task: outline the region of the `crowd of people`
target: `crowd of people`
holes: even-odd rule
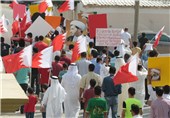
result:
[[[158,53],[156,49],[146,49],[148,40],[143,32],[141,37],[138,42],[136,41],[132,42],[131,36],[128,32],[128,28],[125,28],[123,33],[121,34],[122,38],[121,44],[120,44],[112,50],[106,46],[101,49],[95,46],[95,41],[87,36],[83,35],[83,31],[85,30],[85,24],[76,20],[71,22],[71,26],[70,31],[72,35],[66,39],[62,50],[55,53],[51,68],[23,68],[14,73],[17,81],[24,91],[24,92],[28,94],[29,101],[25,105],[21,107],[20,112],[26,114],[26,118],[34,118],[35,105],[38,101],[38,97],[41,97],[41,110],[43,118],[61,118],[63,111],[66,118],[78,118],[80,110],[83,109],[85,118],[98,118],[109,117],[108,113],[111,112],[110,117],[115,118],[119,117],[126,118],[142,118],[142,109],[147,105],[151,106],[151,118],[170,118],[170,101],[169,86],[159,87],[153,88],[151,84],[153,76],[147,68],[148,58],[157,57]],[[17,35],[11,38],[11,46],[5,43],[5,39],[1,36],[1,55],[2,57],[10,54],[17,53],[22,50],[26,46],[33,45],[33,55],[50,46],[53,39],[58,35],[65,32],[65,28],[63,28],[61,23],[60,31],[56,30],[50,33],[46,36],[32,36],[32,33],[28,33],[26,38],[21,38]],[[138,80],[134,82],[117,85],[114,84],[113,79],[123,64],[130,63],[131,57],[138,53],[137,76]],[[75,42],[82,38],[86,39],[87,45],[87,51],[80,54],[80,59],[73,63],[72,60],[72,55]]]

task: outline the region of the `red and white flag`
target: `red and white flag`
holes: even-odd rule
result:
[[[6,32],[8,32],[7,27],[6,19],[4,15],[2,15],[2,17],[0,19],[0,34],[2,34]]]
[[[47,2],[44,1],[40,3],[38,7],[39,8],[39,12],[42,13],[43,13],[47,10],[48,6]]]
[[[13,10],[14,5],[17,5],[18,4],[17,0],[13,0],[13,1],[10,5],[9,3],[9,8],[10,6]]]
[[[51,47],[46,48],[43,50],[34,55],[32,61],[32,68],[51,68],[52,62],[53,48],[53,46],[49,46]]]
[[[87,52],[87,45],[86,38],[87,37],[82,36],[78,37],[77,41],[76,41],[73,49],[72,60],[70,61],[75,62],[80,58],[80,54],[83,52]]]
[[[48,7],[53,7],[53,5],[52,0],[43,0],[47,3]]]
[[[69,10],[74,10],[74,0],[67,0],[60,6],[59,10],[58,8],[59,13],[65,12]]]
[[[121,66],[119,70],[116,74],[113,79],[114,85],[116,85],[126,83],[137,81],[138,79],[136,75],[137,72],[138,58],[137,54],[135,55],[131,58],[130,62],[125,64],[126,65]]]
[[[14,21],[12,24],[12,30],[14,36],[18,31],[19,33],[19,21]]]
[[[31,67],[32,63],[32,45],[25,47],[24,49],[19,52],[15,54],[13,54],[6,56],[2,57],[3,62],[5,69],[5,70],[7,73],[11,73],[15,72],[20,69],[23,68],[27,68]]]
[[[65,42],[66,36],[66,32],[65,34],[61,34],[56,36],[53,40],[51,45],[53,46],[53,52],[62,50],[64,42]]]
[[[159,43],[159,41],[162,35],[164,28],[164,26],[163,26],[160,31],[156,34],[155,39],[155,43],[154,41],[153,47],[156,48]]]
[[[28,23],[32,22],[31,17],[30,9],[29,8],[26,12],[26,17],[27,15],[26,19],[27,17],[26,22],[27,23]]]

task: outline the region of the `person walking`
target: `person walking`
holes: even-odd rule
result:
[[[163,90],[158,88],[157,87],[156,92],[157,99],[152,102],[151,105],[151,118],[170,118],[170,100],[165,99],[161,96],[163,96]]]
[[[35,95],[34,94],[33,88],[29,87],[27,91],[28,91],[28,101],[24,106],[24,112],[26,116],[26,118],[34,118],[34,114],[36,110],[36,107],[35,106],[38,101],[38,97]]]
[[[131,105],[134,104],[139,106],[140,110],[140,115],[142,115],[142,105],[140,101],[138,99],[134,98],[135,94],[135,88],[131,87],[128,89],[128,92],[129,98],[124,101],[123,103],[123,107],[122,116],[120,117],[125,118],[132,118],[132,113],[130,112],[131,110]]]
[[[45,109],[46,106],[46,118],[61,118],[62,112],[63,114],[62,104],[64,101],[64,99],[66,95],[65,89],[62,87],[58,80],[58,77],[56,76],[51,76],[51,85],[46,91],[43,98],[42,103],[41,109]]]
[[[90,99],[88,102],[88,107],[87,105],[86,111],[85,118],[90,118],[88,117],[93,118],[107,118],[107,109],[108,111],[107,106],[107,101],[103,98],[101,98],[101,88],[100,86],[96,86],[94,89],[95,97]]]
[[[110,75],[104,78],[102,85],[102,91],[104,92],[104,96],[107,102],[108,106],[108,111],[111,107],[112,114],[112,118],[117,118],[118,101],[118,95],[121,94],[121,85],[114,85],[114,83],[112,79],[114,78],[114,75],[116,71],[115,67],[110,67],[109,74],[110,72]]]
[[[82,75],[78,74],[78,70],[77,66],[73,63],[69,66],[67,73],[62,76],[62,79],[61,84],[65,90],[67,94],[65,97],[64,102],[65,117],[68,118],[78,118],[80,109],[79,94],[79,86],[81,78],[81,76]]]

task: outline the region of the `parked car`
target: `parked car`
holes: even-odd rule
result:
[[[163,33],[160,40],[158,45],[157,48],[158,52],[162,54],[169,53],[170,53],[170,36],[164,33]],[[145,32],[146,36],[146,39],[147,37],[152,44],[153,44],[155,40],[155,37],[157,33],[153,32]],[[138,40],[141,36],[141,33],[138,34]]]

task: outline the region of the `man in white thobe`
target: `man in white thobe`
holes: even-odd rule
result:
[[[128,97],[128,93],[124,91],[128,90],[129,86],[129,83],[120,84],[122,85],[122,93],[118,95],[118,114],[120,117],[122,109],[122,105],[123,101],[125,101]],[[123,57],[120,56],[120,53],[117,49],[114,53],[114,54],[116,57],[115,63],[116,73],[118,72],[121,67],[122,66],[126,64],[123,58]]]
[[[65,117],[68,118],[78,118],[80,109],[79,94],[79,86],[81,78],[81,75],[78,74],[78,69],[76,65],[75,64],[71,64],[68,69],[67,73],[62,76],[62,79],[61,84],[65,89],[67,93],[67,94],[64,101]]]
[[[145,79],[147,76],[148,72],[142,65],[138,65],[138,69],[137,73],[138,81],[137,81],[130,83],[130,86],[135,88],[136,90],[135,98],[136,98],[141,101],[142,105],[146,104],[144,103],[145,97]]]
[[[64,100],[66,93],[64,89],[61,85],[58,80],[58,77],[54,76],[52,76],[51,79],[51,85],[47,90],[44,95],[42,102],[42,106],[43,108],[46,107],[46,118],[61,118],[63,111],[62,104]]]

